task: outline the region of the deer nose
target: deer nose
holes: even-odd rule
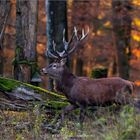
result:
[[[40,70],[40,74],[41,73],[47,74],[46,69],[44,68]]]
[[[43,73],[43,70],[41,68],[40,73]]]

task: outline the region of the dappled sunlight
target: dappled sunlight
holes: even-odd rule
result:
[[[137,57],[137,59],[140,59],[140,49],[133,49],[132,52],[133,55]]]
[[[45,23],[46,23],[46,17],[43,17],[41,21]]]
[[[130,35],[132,35],[132,39],[138,42],[140,42],[140,34],[136,32],[134,32]]]
[[[132,0],[132,4],[137,5],[135,6],[140,6],[140,1],[138,0]]]
[[[61,0],[55,3],[53,0],[11,0],[11,9],[7,10],[4,2],[8,2],[8,0],[0,0],[0,74],[1,78],[0,83],[0,108],[0,138],[7,140],[28,140],[63,139],[76,140],[80,139],[115,140],[127,140],[134,139],[139,140],[140,136],[140,115],[137,111],[136,103],[140,102],[140,10],[140,0],[65,0]],[[83,128],[79,120],[81,116],[85,117]],[[71,105],[78,110],[73,111],[66,105]],[[84,107],[86,107],[86,114],[82,114]],[[115,78],[103,78],[105,77],[117,77]],[[63,121],[61,116],[65,116]],[[28,58],[25,55],[30,54]],[[135,102],[134,98],[139,102]],[[4,7],[7,11],[4,12]],[[36,8],[34,2],[36,2]]]
[[[136,25],[136,26],[140,27],[140,19],[138,18],[134,18],[133,21],[132,25]]]
[[[37,50],[38,54],[44,54],[46,49],[45,45],[40,43],[38,43],[37,46]]]
[[[111,23],[112,22],[108,21],[103,24],[105,27],[111,27]]]
[[[140,86],[140,80],[137,80],[133,83],[135,83],[135,85]]]
[[[102,30],[98,30],[97,33],[98,36],[104,36],[105,34],[106,33]]]
[[[100,19],[100,20],[104,18],[104,14],[100,14],[99,16],[98,14],[98,19]]]

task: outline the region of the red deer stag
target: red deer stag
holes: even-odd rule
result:
[[[125,101],[120,99],[122,99],[122,95],[130,95],[128,94],[123,94],[128,92],[131,94],[133,91],[133,83],[127,80],[121,79],[123,78],[117,77],[107,78],[93,79],[86,77],[78,77],[70,72],[66,65],[65,66],[66,61],[66,57],[71,54],[75,50],[78,43],[87,37],[88,33],[89,32],[85,33],[83,29],[81,37],[78,36],[76,27],[75,29],[74,27],[74,31],[72,36],[69,42],[66,42],[65,38],[63,33],[63,37],[64,49],[61,53],[56,50],[56,45],[53,41],[53,53],[49,51],[48,52],[48,56],[57,59],[57,61],[52,63],[47,67],[43,68],[42,71],[43,73],[60,82],[62,87],[63,87],[63,92],[68,99],[71,104],[64,109],[61,117],[62,121],[64,118],[64,114],[77,108],[80,108],[80,121],[82,122],[84,117],[84,113],[85,107],[89,106],[90,105],[105,105],[105,104],[117,102],[118,103],[122,103]],[[73,47],[69,47],[73,41],[74,40],[76,41],[73,43]]]

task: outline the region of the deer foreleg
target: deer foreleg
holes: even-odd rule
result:
[[[85,116],[86,112],[86,108],[84,107],[80,107],[80,114],[79,118],[80,124],[82,129],[83,127],[83,123]]]
[[[69,105],[65,107],[62,112],[61,116],[61,120],[62,124],[64,120],[64,115],[69,112],[76,109],[78,107],[74,105]]]

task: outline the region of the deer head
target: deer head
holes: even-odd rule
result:
[[[50,78],[51,77],[52,79],[59,80],[63,73],[63,72],[66,68],[65,63],[66,63],[66,59],[63,59],[52,63],[47,67],[43,68],[42,71],[44,74],[48,74]]]
[[[65,69],[66,71],[66,64],[65,66],[67,58],[67,57],[74,52],[79,42],[80,42],[86,38],[88,34],[89,30],[85,33],[84,29],[82,29],[82,35],[80,36],[78,36],[78,31],[75,26],[70,40],[67,42],[65,38],[65,29],[63,32],[63,40],[64,48],[62,52],[57,51],[56,49],[56,45],[54,41],[52,42],[53,46],[52,45],[53,49],[52,48],[53,52],[52,52],[48,50],[47,49],[47,53],[48,57],[49,57],[55,60],[56,61],[52,63],[47,67],[42,69],[42,71],[44,74],[48,74],[51,78],[56,79],[60,79],[60,77],[64,71]],[[73,42],[73,46],[71,45]]]

